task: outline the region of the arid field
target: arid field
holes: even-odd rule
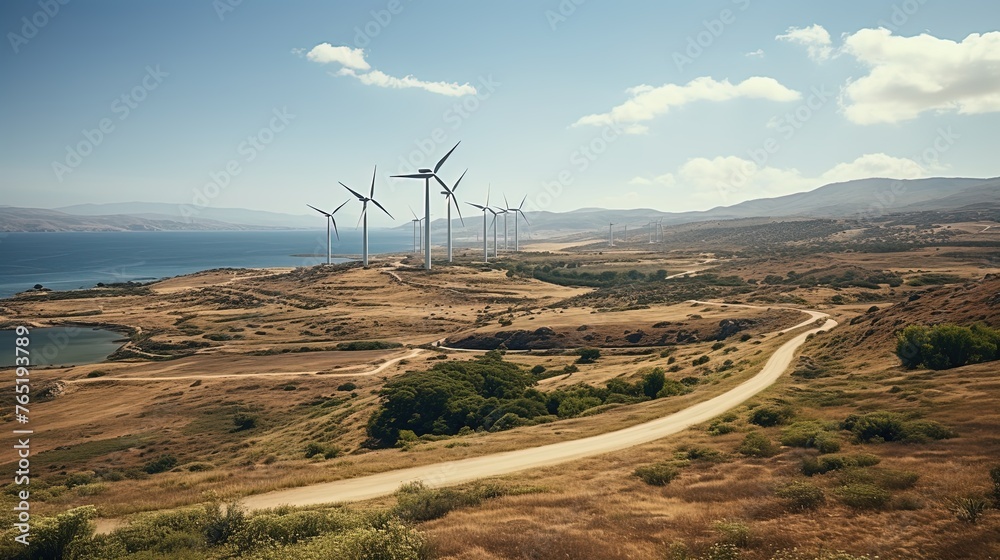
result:
[[[464,484],[451,490],[418,487],[355,504],[282,508],[266,516],[398,515],[429,559],[544,559],[825,558],[832,551],[883,559],[1000,558],[1000,480],[991,480],[990,469],[1000,468],[1000,380],[996,361],[945,369],[904,368],[896,354],[897,333],[909,325],[1000,326],[1000,233],[977,215],[941,222],[920,216],[874,227],[830,220],[718,222],[667,229],[663,244],[641,238],[613,249],[594,243],[543,242],[484,265],[476,249],[461,249],[455,262],[423,271],[416,255],[378,256],[367,269],[355,264],[272,270],[221,269],[145,284],[116,285],[72,292],[26,293],[0,302],[3,325],[104,327],[121,332],[126,343],[104,363],[34,370],[32,515],[53,516],[81,506],[95,505],[102,547],[160,514],[182,519],[146,544],[123,545],[121,558],[264,558],[268,546],[288,558],[306,557],[309,544],[336,526],[259,546],[196,540],[194,514],[213,502],[241,512],[240,500],[268,492],[574,440],[643,424],[724,393],[754,376],[785,341],[815,324],[803,310],[826,313],[838,326],[810,336],[778,382],[734,409],[677,434],[627,449]],[[529,378],[531,398],[561,395],[550,410],[459,432],[438,424],[434,434],[397,429],[391,441],[371,431],[388,387],[423,372],[446,372],[450,362],[504,363]],[[656,372],[673,391],[642,392],[643,383]],[[1,419],[4,431],[16,427],[9,409]],[[9,516],[16,497],[6,492],[3,516]],[[248,510],[233,533],[262,513]]]

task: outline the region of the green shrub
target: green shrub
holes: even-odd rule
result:
[[[966,522],[974,525],[977,524],[979,519],[988,507],[988,503],[985,499],[978,497],[964,497],[953,500],[952,505],[952,511],[960,521]]]
[[[879,509],[885,507],[888,503],[891,497],[890,492],[873,484],[858,483],[854,484],[848,484],[840,487],[834,491],[834,495],[843,503],[848,506],[857,509]]]
[[[325,533],[340,532],[361,527],[363,522],[360,516],[343,511],[302,511],[286,513],[261,513],[248,518],[244,524],[228,538],[228,544],[241,554],[262,548],[294,544]]]
[[[745,523],[741,521],[727,520],[718,521],[713,524],[714,529],[719,533],[722,544],[728,544],[740,548],[748,547],[752,541],[752,535],[750,527]]]
[[[587,364],[595,362],[601,355],[600,349],[594,348],[582,348],[576,351],[579,357],[575,362],[582,364]]]
[[[779,451],[779,449],[766,435],[756,432],[749,432],[746,436],[738,449],[739,453],[748,456],[764,458],[775,456]]]
[[[338,343],[335,349],[342,351],[359,351],[380,350],[393,349],[402,347],[402,343],[381,341],[354,341],[350,342]]]
[[[716,543],[711,546],[703,558],[703,560],[739,560],[740,554],[739,549],[734,545],[727,543]]]
[[[29,543],[27,546],[13,540],[13,536],[10,531],[2,534],[4,541],[0,543],[0,555],[11,560],[41,560],[69,558],[74,557],[79,550],[86,546],[86,541],[93,535],[94,527],[91,521],[96,515],[96,509],[92,506],[82,506],[51,517],[38,517],[32,515]]]
[[[817,457],[803,457],[802,462],[802,473],[810,477],[816,474],[824,474],[831,471],[854,467],[861,468],[875,465],[880,462],[880,458],[874,455],[868,454],[840,455],[835,454]]]
[[[922,365],[931,369],[940,370],[996,360],[1000,359],[1000,330],[979,324],[968,327],[949,324],[930,326],[910,325],[897,334],[896,353],[905,367],[913,369]]]
[[[165,472],[177,466],[178,462],[177,458],[172,455],[167,454],[159,457],[151,461],[144,466],[143,469],[147,474],[155,474]]]
[[[900,441],[911,443],[917,443],[954,437],[955,433],[951,430],[934,421],[920,420],[907,421],[900,414],[886,411],[876,411],[862,415],[850,415],[840,424],[842,428],[852,431],[858,441],[866,443],[876,443]]]
[[[736,426],[730,423],[720,419],[717,419],[712,421],[707,431],[712,436],[723,435],[734,432],[738,429]]]
[[[783,445],[795,447],[816,448],[822,453],[834,453],[840,450],[840,440],[837,435],[827,430],[823,424],[813,421],[796,422],[783,430],[780,440]]]
[[[786,404],[782,406],[760,406],[753,409],[750,414],[748,420],[751,423],[763,427],[770,427],[785,423],[794,416],[794,412],[792,408]]]
[[[231,537],[245,526],[246,520],[246,513],[237,502],[231,502],[224,508],[217,502],[213,500],[206,508],[207,521],[203,529],[206,542],[211,545],[225,544]]]
[[[544,374],[546,370],[545,366],[539,364],[531,368],[530,372],[534,375],[539,375]]]
[[[815,509],[824,503],[825,497],[823,490],[816,486],[810,483],[802,481],[795,481],[784,486],[776,491],[776,495],[788,502],[789,507],[796,510],[802,510]]]
[[[248,430],[258,427],[259,417],[254,414],[242,412],[237,412],[233,417],[234,431],[241,431]]]
[[[327,459],[331,459],[340,455],[342,451],[340,447],[333,445],[326,445],[314,442],[310,442],[305,449],[305,458],[311,458],[315,456],[320,455]]]
[[[347,392],[353,391],[357,389],[357,385],[352,382],[348,382],[338,385],[337,390]]]
[[[676,465],[664,462],[637,468],[633,474],[647,484],[655,486],[664,486],[668,484],[680,474],[680,472]]]

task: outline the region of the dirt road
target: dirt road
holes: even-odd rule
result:
[[[620,430],[586,438],[531,448],[386,472],[373,475],[267,493],[245,498],[244,503],[248,509],[272,508],[281,505],[299,506],[363,500],[391,494],[403,483],[421,481],[432,487],[454,485],[482,478],[507,474],[523,470],[548,466],[578,459],[607,453],[654,441],[707,421],[744,402],[773,384],[791,364],[796,351],[810,334],[831,329],[838,324],[821,312],[800,310],[810,315],[810,319],[793,328],[806,326],[820,318],[826,319],[822,325],[799,333],[782,344],[770,357],[757,375],[725,393],[665,417]],[[722,305],[708,302],[697,302],[709,305]]]

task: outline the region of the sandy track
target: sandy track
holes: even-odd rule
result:
[[[316,371],[282,371],[280,372],[265,372],[230,374],[196,374],[171,376],[119,377],[103,376],[95,378],[89,378],[70,380],[66,383],[75,384],[91,383],[105,381],[145,381],[202,380],[263,377],[298,376],[305,375],[321,375]],[[403,360],[413,358],[426,351],[422,349],[415,349],[408,354],[390,359],[369,371],[349,373],[336,373],[322,374],[322,377],[348,377],[371,376],[379,373]]]
[[[528,469],[550,466],[569,461],[607,453],[654,441],[707,421],[744,402],[773,384],[791,364],[796,351],[811,334],[831,329],[838,324],[821,312],[798,310],[809,314],[811,318],[792,329],[807,325],[821,318],[827,318],[823,324],[798,334],[781,345],[769,358],[758,374],[727,392],[667,416],[620,430],[576,440],[513,451],[392,471],[361,477],[278,491],[247,497],[243,502],[248,509],[263,509],[283,505],[302,506],[369,499],[393,493],[402,483],[421,481],[432,487],[454,485],[482,478],[507,474]],[[710,302],[696,302],[709,305],[724,305]]]

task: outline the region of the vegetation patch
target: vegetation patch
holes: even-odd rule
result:
[[[903,329],[897,336],[896,354],[904,366],[911,369],[923,366],[937,371],[972,364],[994,361],[1000,359],[1000,330],[981,324],[976,324],[969,327],[947,324],[933,326],[911,325]]]

